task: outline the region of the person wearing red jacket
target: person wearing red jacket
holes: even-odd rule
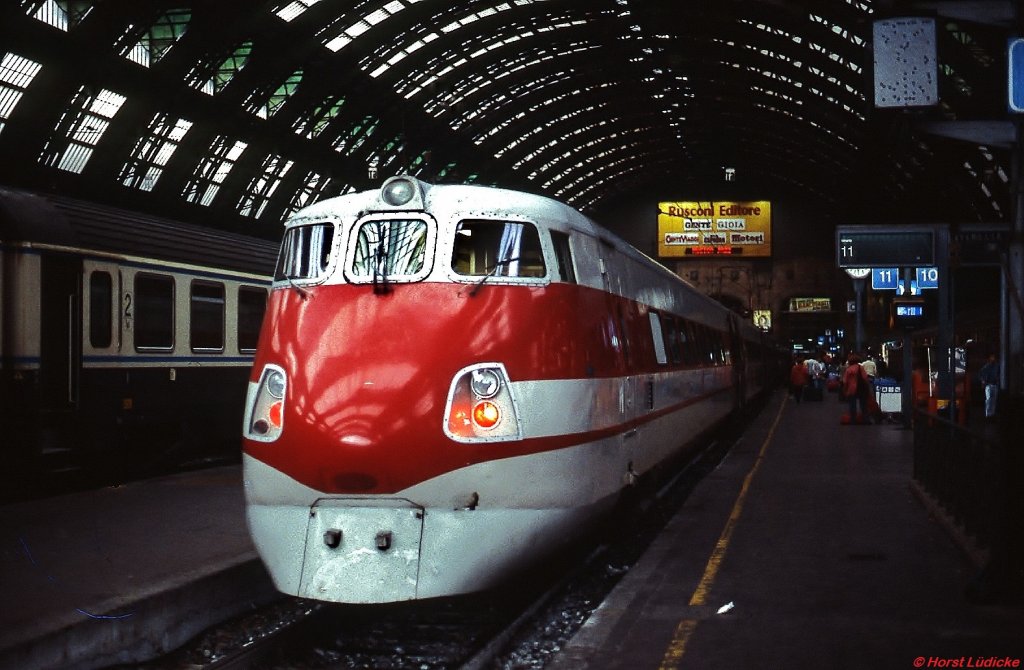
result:
[[[868,376],[857,355],[851,353],[848,358],[848,364],[843,374],[842,389],[848,403],[850,424],[868,422],[868,397],[870,386]],[[858,404],[860,410],[858,414]]]
[[[809,383],[810,377],[806,366],[802,358],[796,358],[791,368],[789,382],[790,388],[790,392],[796,402],[800,403],[802,399],[804,387]]]

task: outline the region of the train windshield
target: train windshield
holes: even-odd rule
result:
[[[427,222],[421,219],[388,218],[366,220],[357,227],[349,275],[352,280],[357,282],[380,281],[414,281],[423,278],[429,270],[427,263],[427,253],[429,228]]]
[[[275,280],[292,280],[299,279],[313,280],[325,277],[331,264],[335,226],[328,221],[314,224],[296,226],[286,230],[274,276]]]
[[[519,277],[546,277],[546,268],[536,227],[528,223],[507,221],[481,220],[467,220],[459,223],[456,229],[452,267],[457,274],[469,276]]]

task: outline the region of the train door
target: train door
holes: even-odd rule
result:
[[[638,395],[641,384],[635,373],[633,355],[629,334],[630,305],[626,297],[627,272],[623,258],[616,250],[612,244],[602,239],[599,244],[603,285],[605,292],[607,308],[606,312],[609,316],[613,342],[618,355],[620,368],[619,407],[620,421],[624,424],[632,422],[639,414],[642,403],[638,401]],[[636,429],[630,429],[624,433],[624,441],[636,436]]]
[[[40,391],[41,409],[48,414],[68,414],[77,407],[81,363],[80,328],[81,263],[78,259],[54,255],[43,255],[41,259],[40,275]]]

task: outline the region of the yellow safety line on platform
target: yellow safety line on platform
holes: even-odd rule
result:
[[[690,607],[706,606],[707,597],[717,576],[734,531],[739,519],[753,478],[760,466],[779,422],[788,397],[784,397],[779,410],[752,466],[745,478],[738,496],[722,532],[706,565],[705,570],[689,602]],[[698,620],[690,618],[681,620],[663,657],[659,670],[676,670],[685,653],[687,644],[698,624]]]

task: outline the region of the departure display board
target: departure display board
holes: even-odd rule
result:
[[[843,268],[910,267],[931,266],[935,264],[934,244],[935,232],[928,226],[837,226],[837,266]]]

